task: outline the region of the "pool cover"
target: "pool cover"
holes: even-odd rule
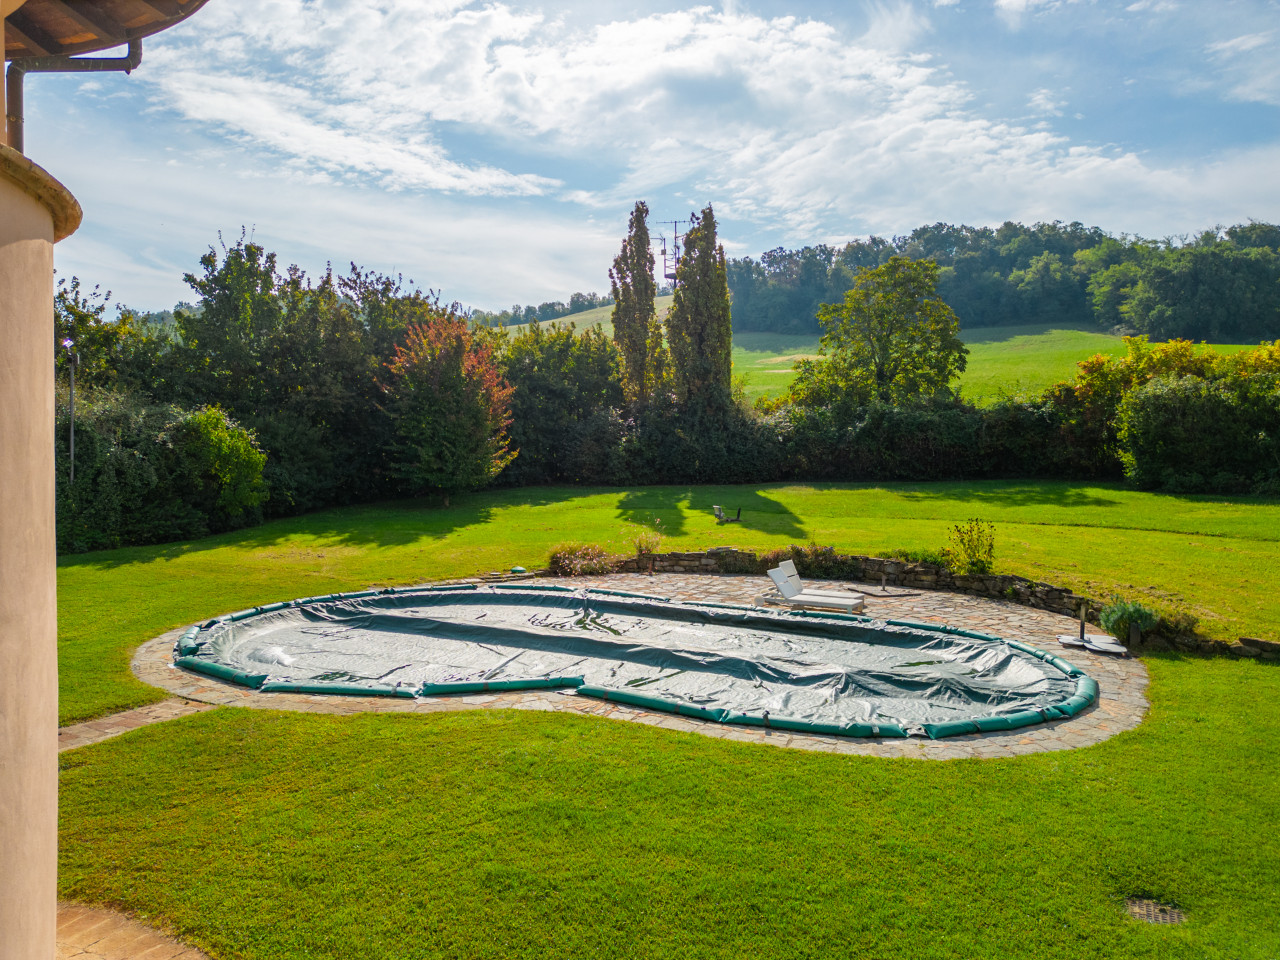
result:
[[[614,592],[507,586],[409,589],[318,597],[255,608],[187,629],[174,648],[178,666],[264,691],[413,697],[492,690],[564,687],[585,695],[722,722],[850,736],[942,736],[1016,728],[1076,714],[1097,698],[1097,684],[1068,662],[1019,643],[953,628],[841,615],[779,612],[717,604],[680,603]]]

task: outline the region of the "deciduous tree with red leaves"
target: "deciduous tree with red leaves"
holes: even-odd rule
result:
[[[469,329],[465,319],[452,308],[438,308],[426,319],[408,326],[405,344],[397,347],[382,388],[389,398],[388,409],[395,421],[397,440],[392,469],[411,494],[440,493],[448,506],[450,495],[479,487],[496,477],[518,454],[509,449],[508,428],[511,422],[511,387],[502,377],[493,344]]]

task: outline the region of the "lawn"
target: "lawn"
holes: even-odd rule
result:
[[[224,959],[468,957],[874,957],[883,960],[1068,957],[1275,960],[1280,939],[1280,841],[1277,837],[1280,718],[1280,664],[1172,655],[1149,655],[1151,713],[1141,726],[1090,748],[1000,760],[914,761],[804,753],[571,714],[506,711],[337,717],[225,708],[145,728],[60,757],[60,896],[127,909]],[[331,510],[191,543],[63,557],[59,570],[63,720],[95,716],[165,696],[128,676],[131,649],[167,628],[264,601],[377,584],[406,583],[542,562],[551,546],[568,538],[626,544],[638,529],[661,525],[668,549],[728,543],[756,547],[812,540],[855,552],[940,545],[953,522],[978,515],[996,522],[999,568],[1090,589],[1181,603],[1199,611],[1214,635],[1276,635],[1280,603],[1259,573],[1273,566],[1280,537],[1280,504],[1236,499],[1156,496],[1112,486],[1062,483],[976,483],[492,491],[460,499],[448,509],[410,502]],[[1182,926],[1148,926],[1124,915],[1126,895],[1171,901],[1188,913]],[[744,507],[742,525],[715,527],[712,503]]]
[[[1179,497],[1136,492],[1116,485],[1086,485],[1063,482],[727,487],[654,487],[629,490],[546,488],[487,492],[460,498],[449,508],[408,502],[329,510],[188,543],[65,556],[59,562],[60,713],[65,724],[160,700],[165,694],[134,679],[127,668],[135,646],[171,628],[265,602],[335,591],[473,575],[512,566],[541,567],[553,546],[567,540],[612,543],[621,553],[641,527],[658,525],[670,550],[725,544],[759,548],[812,541],[852,552],[879,554],[892,548],[935,549],[945,544],[950,526],[975,515],[996,523],[998,569],[1072,587],[1103,599],[1116,592],[1157,604],[1183,606],[1200,616],[1205,633],[1230,640],[1241,634],[1279,639],[1280,597],[1259,573],[1274,567],[1280,535],[1280,503],[1237,498]],[[743,509],[743,523],[717,528],[710,510],[716,503]]]
[[[1152,711],[1142,727],[1086,749],[1001,760],[919,761],[814,754],[726,741],[597,718],[512,711],[331,717],[225,708],[142,730],[62,756],[60,894],[137,911],[218,957],[251,960],[462,957],[725,958],[1124,958],[1274,960],[1280,939],[1280,842],[1276,834],[1280,668],[1251,662],[1158,656],[1150,658]],[[1182,926],[1152,926],[1126,917],[1122,900],[1135,895],[1171,901],[1188,913]]]

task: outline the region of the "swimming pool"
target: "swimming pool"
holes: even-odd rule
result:
[[[1074,715],[1097,700],[1098,684],[1073,664],[1018,642],[952,627],[827,613],[783,612],[713,603],[684,603],[616,591],[510,585],[410,588],[306,598],[253,608],[188,628],[174,647],[176,666],[267,692],[405,697],[424,697],[484,691],[549,688],[717,722],[858,737],[950,736],[987,731],[1005,731]]]

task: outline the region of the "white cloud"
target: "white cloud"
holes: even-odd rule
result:
[[[1011,26],[1016,28],[1020,25],[1024,15],[1038,7],[1043,7],[1051,4],[1055,0],[995,0],[994,5],[996,12]]]
[[[262,0],[249,18],[232,3],[213,4],[148,50],[146,65],[128,83],[135,96],[119,114],[136,120],[136,95],[144,90],[152,105],[148,122],[200,144],[197,153],[150,162],[137,184],[162,183],[183,240],[150,255],[145,231],[115,247],[93,227],[59,249],[116,271],[132,256],[139,284],[189,268],[217,230],[257,223],[263,236],[313,270],[324,257],[349,258],[379,269],[401,268],[459,298],[485,307],[603,287],[602,279],[633,200],[646,198],[668,218],[714,201],[730,245],[758,235],[773,245],[902,230],[941,219],[979,223],[1065,217],[1151,235],[1280,211],[1280,187],[1263,170],[1280,155],[1272,146],[1175,168],[1151,154],[1074,142],[1042,121],[1066,111],[1061,92],[1029,82],[1010,99],[1012,111],[1025,98],[1039,124],[991,117],[945,63],[923,55],[918,46],[937,37],[917,7],[887,1],[870,6],[870,28],[860,35],[833,23],[789,16],[763,17],[733,3],[627,17],[628,4],[609,23],[543,15],[500,0],[484,4],[462,0]],[[1251,76],[1266,92],[1266,44],[1244,35],[1211,46],[1207,54],[1245,97]],[[1071,0],[997,0],[1001,15],[1022,16],[1061,7]],[[86,195],[86,206],[129,220],[113,189]],[[495,273],[494,250],[511,266]]]
[[[1136,0],[1125,8],[1127,12],[1150,12],[1155,13],[1170,12],[1178,9],[1179,4],[1173,0]]]
[[[1055,100],[1052,90],[1041,88],[1032,93],[1028,100],[1028,104],[1033,112],[1040,115],[1055,116],[1062,116],[1066,101]]]
[[[1229,40],[1212,43],[1207,48],[1210,53],[1214,54],[1233,55],[1249,52],[1271,44],[1272,38],[1272,32],[1266,32],[1243,35]]]
[[[919,57],[896,52],[929,26],[906,4],[875,4],[867,34],[853,41],[829,23],[697,8],[578,28],[504,5],[388,0],[373,5],[272,0],[255,19],[226,13],[206,25],[214,40],[167,48],[154,78],[161,102],[191,119],[226,129],[244,144],[278,153],[295,176],[482,195],[553,195],[568,203],[613,209],[653,192],[672,191],[696,204],[713,197],[727,216],[776,224],[794,233],[899,216],[925,181],[964,193],[980,185],[1072,177],[1084,163],[1100,178],[1130,161],[1095,151],[1069,151],[1067,142],[1046,132],[983,118],[970,108],[970,91]],[[595,185],[525,170],[555,171],[584,157]],[[1030,95],[1033,110],[1055,116],[1062,107],[1045,89]],[[446,133],[461,130],[472,140],[477,156],[459,158]],[[999,0],[1000,7],[1017,13],[1055,0]]]
[[[1276,31],[1266,31],[1246,34],[1209,44],[1206,49],[1211,59],[1218,64],[1229,87],[1229,98],[1239,101],[1280,105],[1280,57],[1275,49]]]

